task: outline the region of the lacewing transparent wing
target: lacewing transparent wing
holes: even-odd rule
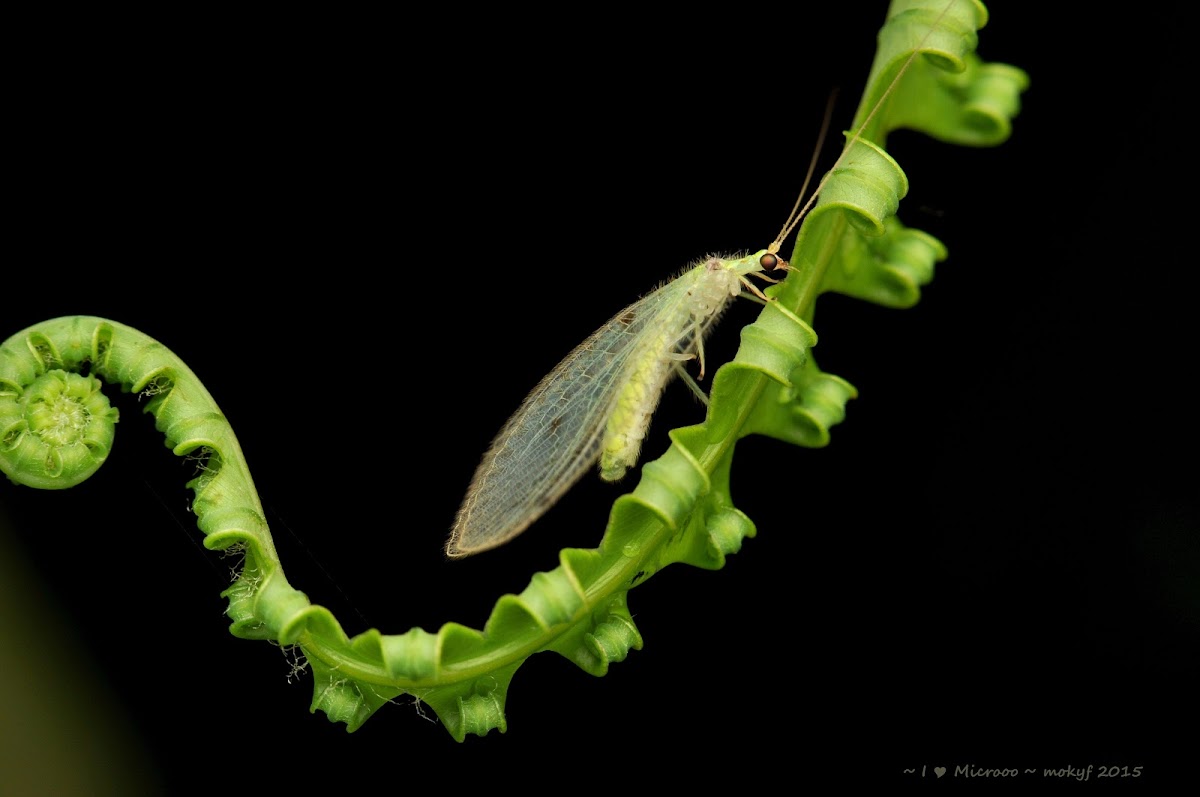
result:
[[[477,469],[446,546],[447,556],[461,557],[499,546],[521,533],[561,497],[599,459],[602,478],[614,482],[636,463],[642,440],[662,392],[680,362],[702,353],[702,336],[740,289],[745,276],[783,263],[765,249],[748,257],[732,259],[709,258],[620,312],[577,347],[538,384],[500,432]]]

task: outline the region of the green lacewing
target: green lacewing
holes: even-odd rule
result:
[[[685,269],[680,275],[621,311],[573,350],[537,385],[503,427],[478,466],[444,549],[451,559],[475,554],[505,544],[525,530],[561,498],[598,460],[603,480],[618,481],[636,462],[653,413],[670,378],[681,371],[684,360],[699,359],[701,378],[705,370],[703,339],[733,298],[746,289],[764,301],[769,301],[747,278],[785,271],[789,264],[777,255],[783,241],[809,212],[829,175],[835,172],[918,52],[918,46],[858,129],[824,179],[804,203],[833,109],[832,96],[801,192],[784,226],[769,247],[743,257],[710,257]]]
[[[833,107],[832,97],[801,194],[788,220],[771,246],[745,256],[707,257],[618,313],[574,349],[535,387],[498,434],[477,469],[454,524],[445,551],[452,559],[475,554],[507,543],[539,518],[598,461],[602,479],[616,482],[635,464],[653,413],[668,382],[691,359],[698,359],[701,379],[706,368],[703,339],[731,301],[746,289],[763,301],[770,301],[747,277],[756,276],[775,282],[768,274],[785,272],[789,265],[776,252],[815,201],[816,194],[801,208]]]
[[[703,338],[732,298],[740,294],[747,275],[785,269],[787,264],[768,248],[742,258],[708,258],[621,311],[573,350],[535,387],[495,439],[478,468],[455,523],[445,552],[452,557],[461,557],[499,546],[521,533],[563,495],[598,459],[602,479],[616,482],[635,464],[650,421],[667,382],[685,360],[699,358],[703,377]]]

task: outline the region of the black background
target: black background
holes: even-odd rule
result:
[[[596,680],[553,655],[536,655],[519,670],[508,695],[508,732],[457,744],[409,706],[386,707],[353,735],[308,712],[310,681],[289,685],[279,650],[230,637],[222,612],[228,565],[201,548],[182,484],[189,475],[127,397],[114,456],[92,482],[63,495],[0,487],[5,533],[29,580],[21,594],[60,621],[76,666],[103,684],[112,727],[127,728],[139,751],[133,763],[156,788],[352,785],[379,770],[396,783],[487,780],[529,788],[560,772],[586,783],[733,777],[751,783],[906,781],[903,768],[1143,766],[1140,781],[1192,778],[1200,639],[1200,514],[1194,481],[1197,436],[1191,380],[1191,205],[1172,198],[1189,162],[1181,26],[1171,6],[1147,6],[1121,25],[1093,11],[1062,19],[995,3],[979,53],[1024,68],[1033,79],[1011,141],[996,149],[963,149],[900,133],[889,143],[913,185],[900,218],[941,238],[952,252],[914,310],[892,311],[833,296],[820,302],[818,360],[861,391],[827,450],[809,451],[748,439],[735,460],[734,497],[760,530],[719,573],[670,568],[629,595],[646,647]],[[834,125],[847,126],[868,70],[885,5],[767,19],[740,13],[661,24],[608,10],[570,23],[502,12],[464,27],[405,19],[199,20],[186,34],[169,25],[124,47],[47,40],[17,102],[15,242],[0,279],[5,334],[66,313],[110,316],[159,338],[198,372],[234,425],[253,469],[290,581],[336,613],[348,632],[482,624],[496,598],[556,565],[559,547],[596,545],[616,489],[590,477],[512,547],[460,563],[442,561],[442,540],[481,451],[527,391],[569,349],[618,309],[702,254],[763,247],[775,234],[796,193],[831,89],[841,88]],[[644,454],[657,457],[669,428],[698,420],[701,410],[680,386],[670,389]],[[755,306],[740,302],[712,338],[713,361],[728,359]]]

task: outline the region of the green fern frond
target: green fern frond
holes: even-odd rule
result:
[[[974,0],[896,0],[879,38],[878,54],[847,147],[797,236],[788,279],[766,292],[773,300],[741,334],[740,350],[714,377],[706,422],[672,431],[669,451],[643,466],[637,487],[617,500],[598,548],[562,550],[557,569],[535,574],[523,593],[501,596],[481,630],[449,622],[433,633],[417,628],[392,636],[373,629],[349,638],[333,615],[287,582],[241,447],[213,398],[183,361],[155,340],[131,328],[102,318],[75,316],[46,321],[16,334],[0,346],[0,469],[14,481],[40,487],[66,487],[89,476],[106,458],[117,416],[97,389],[97,378],[148,398],[145,406],[175,455],[196,457],[201,469],[188,485],[206,548],[241,552],[243,565],[225,593],[234,635],[298,647],[314,673],[313,707],[353,731],[382,706],[407,693],[432,706],[455,739],[506,729],[505,705],[512,677],[531,655],[551,650],[597,677],[643,644],[628,607],[628,592],[673,562],[718,570],[757,529],[731,499],[729,479],[736,442],[753,433],[808,447],[825,446],[856,390],[846,380],[821,372],[810,353],[818,338],[811,325],[816,299],[831,291],[892,307],[912,306],[947,250],[931,235],[904,227],[894,216],[908,188],[907,176],[884,149],[887,132],[905,126],[958,145],[994,145],[1006,139],[1028,78],[1016,67],[982,63],[974,54],[977,30],[986,23],[986,8]]]

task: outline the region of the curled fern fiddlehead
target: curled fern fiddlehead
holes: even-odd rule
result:
[[[313,707],[354,730],[385,703],[407,693],[432,706],[455,739],[506,728],[504,708],[512,676],[532,654],[551,650],[598,676],[643,643],[628,608],[628,592],[669,564],[680,562],[715,570],[756,531],[753,522],[731,501],[729,479],[735,441],[754,432],[805,446],[824,446],[855,390],[848,382],[820,370],[810,353],[817,337],[810,325],[817,296],[830,290],[895,307],[912,305],[946,251],[937,240],[901,225],[894,216],[908,179],[883,147],[887,130],[910,125],[950,141],[979,144],[1003,141],[1025,79],[1019,69],[978,63],[972,52],[986,13],[977,1],[895,3],[855,126],[862,131],[802,228],[790,260],[796,271],[770,293],[789,314],[772,304],[744,331],[738,357],[715,376],[706,423],[675,431],[667,454],[645,465],[636,489],[618,500],[599,548],[563,550],[556,570],[536,574],[521,594],[502,596],[481,630],[449,622],[434,633],[418,628],[393,636],[371,629],[350,638],[332,614],[287,583],[241,448],[218,406],[189,368],[164,346],[129,327],[96,317],[68,317],[45,322],[18,333],[0,347],[0,467],[12,480],[40,487],[70,486],[100,466],[110,445],[115,414],[99,396],[98,379],[141,395],[174,454],[196,458],[202,467],[189,486],[206,548],[243,552],[242,568],[225,594],[235,636],[299,646],[314,675]],[[901,68],[908,69],[883,108],[868,121],[867,116]],[[935,57],[905,63],[918,42]]]
[[[106,459],[114,437],[118,413],[101,390],[101,381],[54,367],[35,377],[24,386],[8,384],[0,395],[4,400],[0,407],[0,470],[7,474],[20,474],[21,482],[43,489],[63,489],[77,485],[93,474]],[[45,341],[29,341],[33,347]]]

